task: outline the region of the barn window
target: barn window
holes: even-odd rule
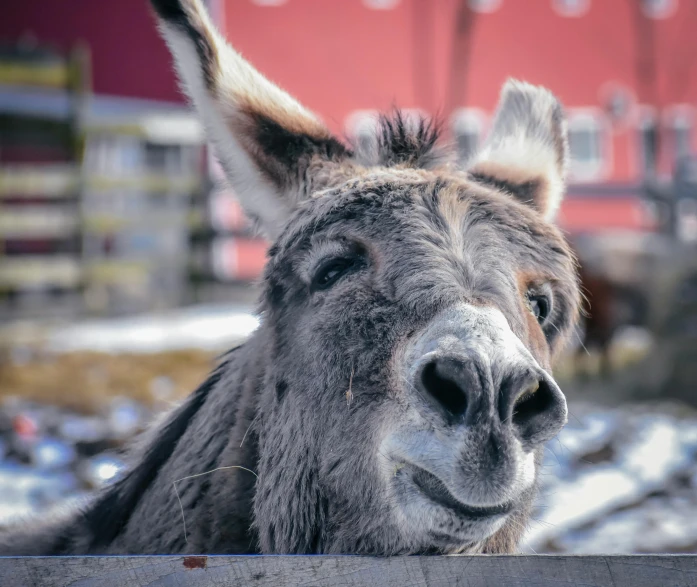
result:
[[[483,112],[476,109],[464,108],[455,112],[452,119],[452,132],[456,147],[459,162],[463,163],[470,159],[479,148],[484,129],[485,121],[485,116]]]
[[[692,150],[693,114],[686,108],[679,108],[668,119],[667,129],[668,149],[671,154],[671,158],[674,163],[682,159],[691,155]]]
[[[367,7],[374,10],[390,10],[396,8],[400,2],[400,0],[363,0],[363,4]]]
[[[606,169],[607,159],[607,137],[604,123],[601,116],[588,112],[578,112],[570,114],[569,119],[570,176],[577,181],[593,181],[602,179]]]
[[[377,147],[378,112],[374,110],[360,110],[352,113],[348,118],[346,124],[346,131],[348,135],[355,143],[358,150],[364,153],[373,153]]]
[[[484,13],[488,13],[493,12],[499,8],[503,0],[469,0],[469,5],[471,9],[475,12]]]
[[[638,132],[641,171],[646,175],[651,176],[655,174],[657,168],[659,137],[659,127],[654,112],[645,111],[640,116],[637,132]]]
[[[567,17],[579,17],[585,14],[589,10],[591,0],[552,0],[553,9],[562,16]]]
[[[676,219],[676,230],[678,238],[683,242],[688,242],[693,243],[697,242],[697,201],[686,198],[682,198],[677,202]]]
[[[645,15],[650,18],[659,19],[666,18],[673,15],[677,8],[678,0],[641,0],[642,8]]]
[[[284,4],[288,1],[286,0],[252,0],[252,3],[261,6],[279,6]]]

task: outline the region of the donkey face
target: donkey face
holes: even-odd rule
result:
[[[274,241],[265,274],[261,330],[267,351],[256,424],[259,445],[258,479],[253,510],[262,552],[353,552],[387,554],[405,552],[508,551],[516,547],[533,495],[541,444],[556,434],[566,421],[566,401],[548,371],[577,315],[578,297],[574,261],[561,235],[550,222],[562,196],[567,150],[562,109],[549,91],[512,81],[504,88],[490,137],[467,171],[454,170],[436,155],[436,129],[425,123],[409,124],[400,116],[383,120],[376,152],[359,156],[334,138],[315,117],[253,69],[216,34],[198,2],[159,1],[155,3],[165,38],[175,55],[180,76],[205,125],[230,180],[247,211]]]

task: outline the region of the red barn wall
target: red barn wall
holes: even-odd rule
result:
[[[25,33],[32,33],[41,44],[50,44],[67,51],[77,40],[86,42],[90,45],[93,67],[93,85],[95,92],[100,93],[168,101],[182,102],[183,98],[179,92],[172,72],[170,56],[156,30],[147,0],[23,0],[7,2],[0,12],[0,40],[12,42]]]
[[[343,131],[349,114],[360,109],[418,108],[447,117],[454,106],[477,107],[491,113],[504,79],[512,76],[550,87],[571,111],[581,107],[602,114],[607,89],[617,85],[628,92],[635,104],[655,107],[661,120],[670,115],[675,104],[688,108],[692,117],[697,103],[697,2],[690,0],[663,0],[669,8],[664,18],[649,18],[635,9],[641,3],[622,0],[579,0],[578,5],[588,7],[577,17],[562,16],[556,8],[560,0],[489,0],[493,10],[487,13],[470,12],[466,46],[458,51],[469,55],[455,82],[461,86],[454,97],[450,91],[455,19],[463,0],[396,0],[380,2],[393,7],[380,11],[368,7],[371,1],[279,0],[274,1],[218,0],[213,7],[231,43],[264,73],[322,116],[334,130]],[[606,169],[597,180],[636,180],[641,171],[637,130],[639,108],[632,108],[632,118],[608,127]],[[661,164],[663,172],[670,172],[673,161],[664,153]],[[464,2],[466,6],[487,1]],[[650,76],[652,63],[657,74]],[[693,131],[692,146],[697,147]],[[653,41],[653,50],[645,49]]]

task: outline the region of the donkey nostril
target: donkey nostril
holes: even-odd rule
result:
[[[563,425],[565,416],[565,401],[547,380],[543,379],[529,386],[517,396],[513,406],[512,421],[524,438],[531,439],[538,436],[547,437],[552,431],[556,432]]]
[[[554,400],[545,383],[543,381],[536,382],[527,388],[521,393],[517,397],[513,407],[513,423],[517,425],[523,425],[535,416],[546,411],[552,404]]]
[[[435,360],[429,363],[423,368],[421,375],[421,383],[424,390],[441,406],[446,410],[449,416],[457,418],[465,414],[467,407],[467,403],[466,392],[456,380],[457,377],[455,368],[447,362]]]
[[[514,403],[514,412],[522,406],[525,410],[526,402],[532,401],[533,396],[539,391],[540,387],[540,382],[536,381],[521,392],[517,396]]]

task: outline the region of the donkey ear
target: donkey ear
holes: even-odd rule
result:
[[[503,88],[490,134],[468,170],[475,180],[504,189],[520,200],[535,207],[547,221],[553,219],[564,195],[568,153],[567,129],[562,106],[553,94],[544,88],[509,79]]]
[[[272,238],[278,236],[294,206],[313,191],[326,174],[317,173],[324,163],[341,159],[349,155],[346,148],[334,138],[319,120],[290,96],[265,78],[228,45],[213,26],[200,0],[151,0],[158,17],[160,30],[174,57],[177,70],[184,89],[193,103],[221,162],[222,166],[246,213],[259,222],[264,232]]]

